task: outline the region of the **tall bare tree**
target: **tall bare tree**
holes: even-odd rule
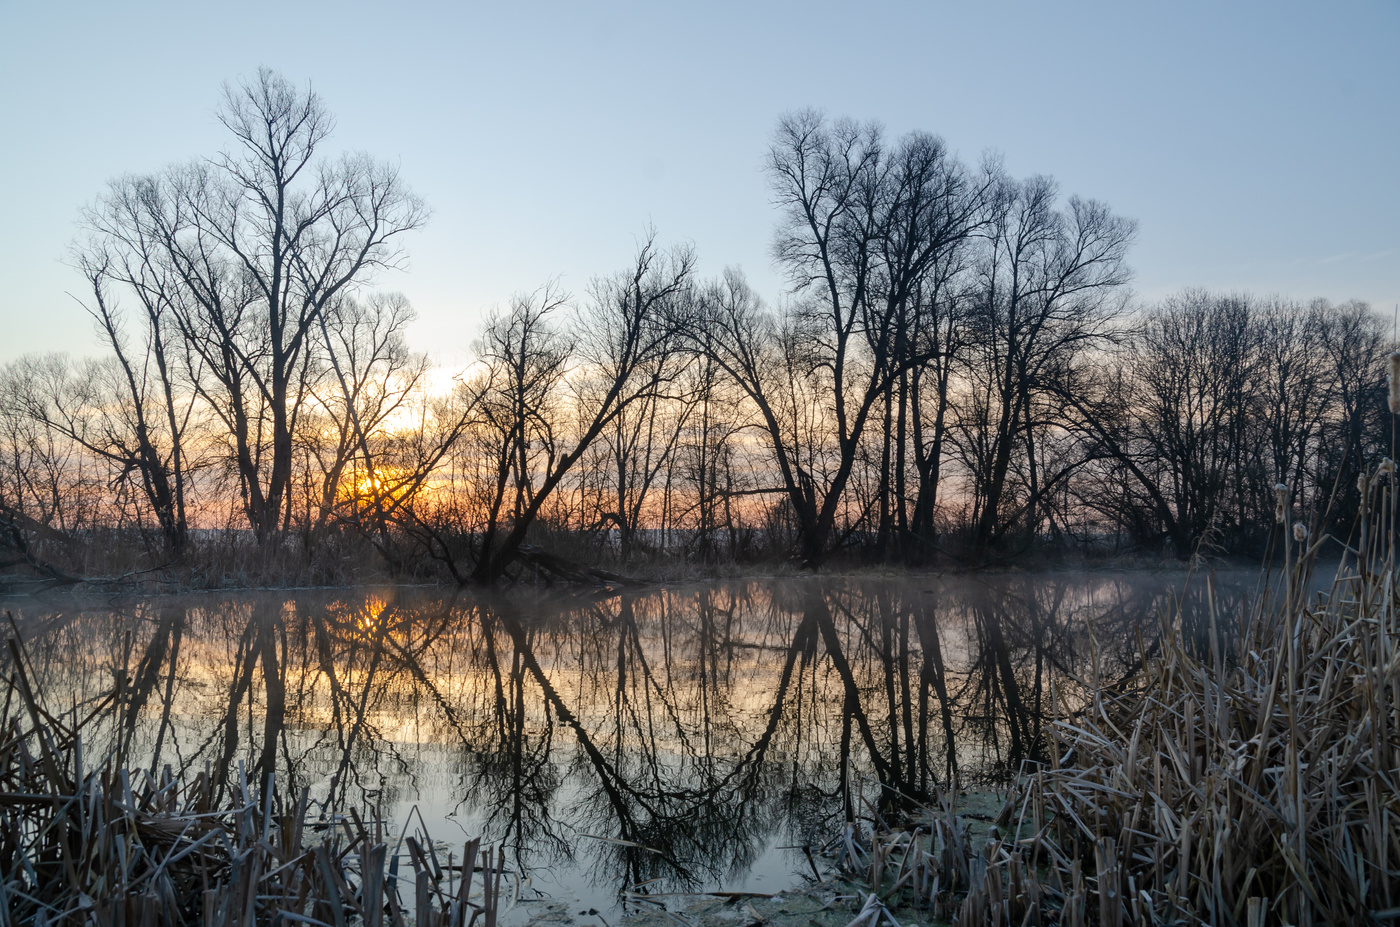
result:
[[[871,417],[883,407],[886,419],[874,502],[881,507],[880,527],[890,525],[889,495],[896,490],[901,523],[908,525],[902,502],[909,375],[939,351],[942,341],[918,335],[920,306],[935,290],[939,272],[984,223],[990,180],[972,177],[936,137],[915,133],[888,147],[878,126],[828,120],[810,110],[782,118],[769,153],[769,176],[782,216],[773,252],[789,276],[794,298],[781,319],[768,318],[740,281],[732,276],[714,289],[706,324],[718,335],[708,346],[716,362],[740,385],[757,408],[787,504],[797,525],[797,555],[805,564],[818,564],[827,554]],[[829,435],[830,454],[812,455],[812,444],[798,432],[812,429]],[[815,407],[796,409],[804,386]],[[786,370],[786,384],[772,381],[777,370]],[[893,391],[899,386],[897,425]]]
[[[95,322],[100,342],[110,352],[114,381],[123,427],[115,429],[116,419],[107,415],[103,446],[90,449],[119,465],[126,474],[137,475],[144,495],[161,528],[167,551],[177,557],[183,553],[188,536],[187,488],[192,462],[184,444],[195,406],[188,365],[183,362],[170,296],[173,282],[168,268],[142,238],[136,221],[153,192],[149,184],[134,180],[111,184],[108,195],[86,211],[87,239],[73,247],[74,262],[88,283],[88,298],[81,302]],[[45,422],[74,436],[75,408],[35,407],[35,414],[56,413]],[[127,227],[128,235],[107,235],[95,230]],[[133,299],[137,309],[129,312],[121,303],[122,294]],[[91,409],[100,414],[100,402]]]
[[[401,236],[425,222],[426,208],[405,186],[396,169],[360,153],[330,160],[320,154],[334,124],[317,93],[299,89],[271,70],[261,69],[254,79],[226,88],[217,116],[234,141],[222,155],[153,177],[119,181],[89,217],[98,243],[136,254],[135,262],[160,269],[150,280],[199,368],[198,389],[224,424],[248,522],[264,543],[281,535],[290,520],[295,430],[310,388],[319,321],[380,270],[401,264]]]
[[[330,382],[317,391],[316,400],[325,413],[326,427],[305,441],[321,472],[319,514],[308,523],[308,531],[314,534],[333,517],[360,527],[379,539],[382,549],[388,550],[389,514],[418,475],[416,466],[405,469],[388,465],[396,417],[411,416],[413,405],[427,387],[431,364],[427,355],[408,349],[404,328],[417,317],[412,307],[400,293],[374,293],[364,300],[349,298],[319,319]]]
[[[979,347],[968,371],[973,384],[962,418],[963,455],[973,473],[976,511],[972,542],[975,556],[981,557],[1019,520],[1033,533],[1037,522],[1035,509],[1047,487],[1041,477],[1034,439],[1034,400],[1048,391],[1094,347],[1105,342],[1116,314],[1122,309],[1129,274],[1125,254],[1136,233],[1136,223],[1113,214],[1104,204],[1071,197],[1063,210],[1056,207],[1057,188],[1049,178],[1034,177],[1022,182],[1003,180],[980,273],[983,283],[972,334]],[[1027,480],[1019,505],[1007,506],[1008,480],[1017,451],[1025,452]]]
[[[644,240],[630,269],[596,284],[591,302],[573,318],[572,337],[555,330],[546,310],[563,304],[559,301],[536,307],[527,304],[488,327],[487,342],[501,346],[493,351],[500,370],[490,380],[479,401],[506,410],[498,425],[508,438],[497,473],[497,506],[503,502],[511,476],[514,480],[509,522],[493,514],[478,552],[471,579],[478,583],[494,583],[514,560],[543,507],[604,430],[630,409],[663,392],[676,368],[665,359],[679,350],[677,328],[683,323],[678,308],[691,281],[695,258],[690,248],[661,249],[652,234]],[[570,407],[575,423],[571,435],[563,433],[562,422],[539,418],[537,411],[554,403]],[[541,391],[534,399],[529,390]]]

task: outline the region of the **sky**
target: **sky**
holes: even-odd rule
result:
[[[934,131],[969,163],[992,149],[1015,175],[1052,174],[1063,192],[1098,199],[1141,224],[1131,256],[1136,297],[1147,302],[1188,286],[1332,300],[1363,299],[1390,316],[1400,299],[1400,1],[1133,3],[890,2],[410,3],[43,3],[0,0],[0,363],[31,351],[97,352],[92,325],[76,300],[83,281],[65,262],[79,212],[113,178],[213,155],[229,141],[213,115],[223,86],[268,66],[320,93],[338,125],[325,151],[363,150],[392,163],[434,212],[427,226],[407,239],[409,266],[376,282],[406,295],[420,313],[408,339],[446,366],[463,364],[485,314],[552,279],[582,297],[591,278],[625,267],[649,226],[666,242],[692,242],[706,276],[737,265],[769,301],[780,298],[784,280],[769,256],[776,215],[763,172],[764,154],[779,115],[803,107],[883,123],[888,133]]]

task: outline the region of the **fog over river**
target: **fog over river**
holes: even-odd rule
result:
[[[409,588],[220,593],[111,602],[14,600],[7,606],[24,637],[44,704],[55,714],[97,715],[84,730],[88,762],[119,748],[133,767],[201,772],[233,782],[274,777],[277,787],[333,804],[377,807],[395,829],[426,828],[444,853],[478,833],[507,847],[508,868],[522,879],[520,912],[543,892],[580,909],[617,910],[619,890],[685,891],[703,888],[778,890],[811,870],[799,846],[820,841],[844,820],[846,802],[928,796],[938,785],[1002,781],[1040,754],[1052,699],[1072,710],[1093,672],[1111,680],[1131,672],[1151,649],[1163,610],[1207,633],[1206,578],[1146,572],[948,577],[851,577],[770,579],[664,586],[612,595],[519,591],[490,594]],[[1256,587],[1255,573],[1216,575],[1218,622],[1230,625]]]

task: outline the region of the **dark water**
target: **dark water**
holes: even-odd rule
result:
[[[607,597],[401,589],[219,594],[110,603],[11,603],[49,710],[86,712],[117,690],[86,734],[89,754],[120,748],[133,765],[204,770],[228,778],[275,776],[278,786],[335,802],[369,802],[399,827],[418,828],[414,807],[438,843],[450,848],[477,834],[505,844],[527,900],[542,891],[580,908],[615,909],[618,890],[647,882],[656,891],[708,888],[778,890],[809,867],[798,846],[843,820],[845,796],[927,795],[939,784],[1003,778],[1039,755],[1052,696],[1072,708],[1093,672],[1112,679],[1131,671],[1155,636],[1159,613],[1181,594],[1180,575],[1119,573],[976,578],[793,579],[675,586]],[[1254,577],[1226,579],[1221,612],[1236,612]],[[1186,589],[1185,620],[1201,624],[1203,581]]]

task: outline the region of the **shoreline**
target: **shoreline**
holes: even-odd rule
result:
[[[663,574],[637,577],[635,584],[549,582],[533,583],[519,582],[484,586],[438,581],[421,581],[372,578],[340,583],[285,584],[187,585],[170,588],[171,582],[158,580],[159,586],[99,579],[27,590],[6,589],[0,577],[0,607],[9,600],[35,601],[62,597],[77,598],[119,597],[156,598],[209,594],[304,592],[383,589],[439,590],[446,592],[501,593],[543,591],[597,591],[615,594],[652,591],[688,585],[797,580],[960,578],[1089,574],[1191,575],[1218,572],[1262,571],[1269,565],[1256,561],[1219,561],[1204,568],[1174,560],[1147,561],[1110,559],[1106,560],[1024,566],[1004,565],[984,568],[908,567],[881,565],[841,565],[819,570],[758,569],[700,575]]]

